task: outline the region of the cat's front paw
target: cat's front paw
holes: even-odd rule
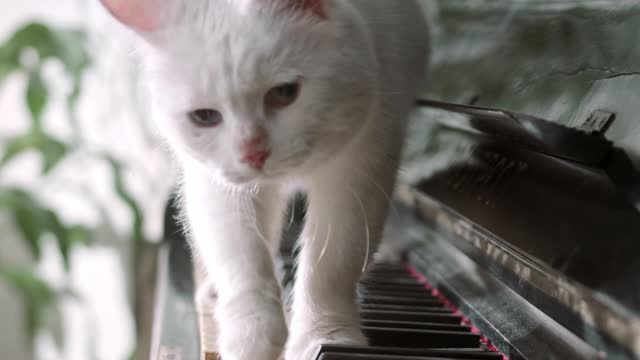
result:
[[[291,330],[291,337],[287,345],[285,355],[285,360],[313,360],[321,345],[326,344],[355,345],[366,345],[367,341],[360,329],[359,324],[350,324],[338,321],[317,321],[314,323],[310,323],[298,326],[293,326]]]
[[[214,315],[217,304],[217,297],[213,285],[209,282],[205,282],[200,285],[195,294],[195,303],[198,315],[198,321],[200,336],[200,343],[201,351],[205,353],[218,353],[218,330]]]
[[[222,359],[227,360],[280,360],[287,338],[288,332],[282,305],[279,301],[268,299],[254,299],[249,301],[238,301],[218,309],[218,315],[220,331],[220,336],[218,344]]]

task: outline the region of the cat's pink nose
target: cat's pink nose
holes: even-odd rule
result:
[[[253,168],[257,170],[262,170],[266,161],[270,155],[270,151],[266,150],[262,150],[246,154],[243,158],[242,161]]]
[[[265,138],[262,136],[258,136],[251,139],[244,141],[241,145],[241,150],[243,154],[242,162],[248,165],[257,170],[262,170],[266,161],[269,157],[271,153],[266,147],[265,142]]]

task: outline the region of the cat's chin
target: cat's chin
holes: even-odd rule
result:
[[[256,173],[254,174],[225,174],[222,176],[222,181],[228,186],[236,188],[253,188],[258,186],[280,181],[281,177],[262,173]]]
[[[251,175],[229,174],[225,174],[221,179],[228,185],[237,187],[248,186],[254,185],[260,183],[261,180],[261,176]]]

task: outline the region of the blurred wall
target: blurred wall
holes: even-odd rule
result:
[[[0,176],[0,186],[17,186],[34,191],[41,200],[61,214],[65,222],[83,224],[99,228],[96,246],[76,251],[72,257],[72,274],[65,278],[61,260],[52,246],[45,246],[45,255],[36,270],[55,287],[70,285],[77,291],[85,303],[66,301],[61,305],[62,315],[53,331],[38,335],[36,358],[48,360],[60,359],[71,360],[104,359],[125,360],[133,351],[134,332],[127,292],[129,241],[132,219],[128,209],[115,194],[108,165],[87,156],[80,155],[64,161],[46,180],[39,175],[40,159],[33,153],[17,158]],[[161,235],[162,216],[167,195],[175,180],[173,168],[148,127],[144,113],[144,101],[138,97],[137,71],[121,29],[112,22],[97,1],[61,0],[51,4],[38,0],[0,0],[0,41],[5,41],[15,29],[25,22],[35,20],[56,26],[85,28],[90,33],[90,48],[94,64],[86,76],[78,111],[78,118],[90,151],[105,151],[125,163],[125,183],[145,213],[145,233],[150,240],[158,240]],[[22,302],[4,283],[0,284],[0,359],[30,359],[23,332],[17,324],[23,324]],[[25,79],[14,75],[0,89],[0,142],[25,131],[28,125],[28,118],[23,98]],[[45,110],[45,124],[47,131],[61,139],[69,139],[70,133],[64,106],[65,97],[69,84],[59,64],[47,64],[45,74],[52,102]],[[18,265],[32,263],[23,245],[16,237],[10,219],[0,215],[0,262]],[[55,343],[62,333],[66,341],[61,349]],[[101,212],[107,215],[106,223]]]

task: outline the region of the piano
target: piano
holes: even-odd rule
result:
[[[430,89],[417,99],[407,152],[385,234],[386,245],[400,250],[400,257],[378,256],[359,285],[362,326],[371,344],[363,347],[323,345],[313,360],[564,359],[640,359],[640,117],[640,47],[630,45],[640,29],[640,5],[632,2],[551,0],[524,2],[486,2],[432,0],[424,2],[436,29]],[[168,204],[165,238],[159,261],[152,347],[152,360],[215,359],[215,331],[202,329],[192,296],[199,277],[180,229],[174,220],[175,206]],[[295,259],[292,244],[303,220],[303,196],[291,201],[292,220],[283,234],[282,256],[284,293],[291,291]]]

